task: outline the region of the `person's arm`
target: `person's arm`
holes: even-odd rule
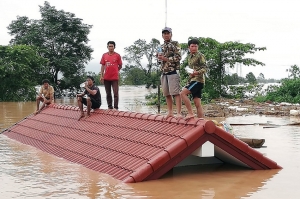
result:
[[[104,77],[105,67],[105,65],[101,64],[100,74],[101,72],[100,76],[100,79]]]
[[[104,55],[105,56],[103,53],[100,63],[101,64],[100,71],[100,82],[103,83],[104,79],[105,65]]]
[[[193,74],[196,75],[201,75],[205,74],[207,70],[207,66],[206,61],[204,55],[201,54],[200,58],[199,56],[199,67],[197,67],[196,71],[195,69]]]
[[[92,89],[88,88],[88,86],[85,87],[85,88],[88,93],[92,95],[96,95],[96,94],[98,90],[96,88],[92,87]]]
[[[54,102],[54,89],[51,85],[50,89],[51,87],[50,92],[50,97],[49,95],[50,99],[49,100],[51,101],[49,102]]]
[[[79,94],[76,94],[77,97],[81,97],[85,95],[86,93],[86,89],[85,91]]]
[[[85,95],[85,93],[80,93],[82,94],[76,94],[77,97],[81,97]]]
[[[38,95],[40,97],[42,97],[42,93],[43,87],[41,85]]]
[[[122,68],[122,60],[120,54],[119,56],[118,68],[119,72]]]

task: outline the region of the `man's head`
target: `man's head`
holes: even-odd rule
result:
[[[114,50],[116,46],[115,42],[113,41],[108,41],[107,46],[107,47],[109,51],[110,52],[114,52]]]
[[[49,84],[50,83],[48,79],[44,79],[42,82],[42,83],[44,87],[44,88],[48,88]]]
[[[192,53],[193,54],[198,52],[199,40],[195,39],[192,39],[188,41],[188,46],[190,53]]]
[[[170,41],[172,36],[172,29],[168,27],[166,27],[162,29],[162,36],[165,42],[166,41]]]
[[[86,82],[87,81],[89,86],[92,86],[95,82],[93,77],[91,76],[87,76]]]

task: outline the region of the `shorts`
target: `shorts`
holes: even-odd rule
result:
[[[180,93],[181,88],[180,85],[180,76],[176,73],[174,74],[162,75],[161,78],[161,82],[163,94],[164,96],[175,95],[179,95]]]
[[[199,82],[195,81],[191,81],[187,86],[184,87],[186,88],[191,92],[193,99],[196,98],[196,97],[201,99],[202,91],[202,90],[204,87],[204,83]]]
[[[92,104],[91,108],[94,109],[100,108],[101,104],[101,103],[96,101],[95,99],[91,98],[90,99]],[[85,105],[87,105],[87,99],[86,98],[82,98],[82,103]]]

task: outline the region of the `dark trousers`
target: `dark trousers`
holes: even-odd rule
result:
[[[104,80],[104,84],[106,92],[106,97],[109,110],[110,109],[114,109],[112,108],[118,109],[118,105],[119,97],[118,92],[119,94],[119,87],[118,82],[120,81],[116,80],[111,81],[107,80]],[[112,97],[111,88],[113,89],[114,97],[114,106],[112,106]]]

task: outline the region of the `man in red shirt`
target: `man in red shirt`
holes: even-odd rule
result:
[[[107,44],[108,52],[107,52],[103,54],[100,62],[101,66],[101,68],[100,81],[104,84],[106,92],[106,97],[109,110],[110,109],[118,109],[118,105],[119,97],[118,95],[119,91],[119,84],[118,86],[119,78],[119,72],[122,67],[122,62],[121,57],[118,53],[114,52],[115,46],[115,42],[110,40]],[[114,104],[112,107],[112,99],[111,88],[113,89],[114,97]]]

